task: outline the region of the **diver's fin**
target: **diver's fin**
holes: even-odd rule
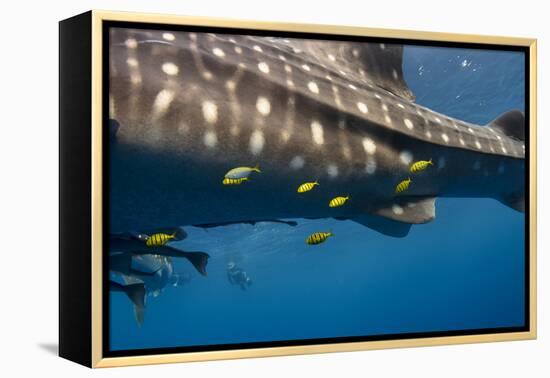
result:
[[[525,120],[524,113],[518,110],[512,110],[502,114],[488,124],[489,127],[500,131],[506,135],[519,140],[524,141],[525,139]]]
[[[505,205],[519,212],[525,213],[525,197],[523,193],[522,194],[516,195],[512,195],[504,197],[499,198],[499,201]]]
[[[376,214],[399,222],[415,224],[420,224],[429,222],[435,218],[435,198],[431,197],[425,198],[418,198],[412,197],[410,198],[402,198],[397,202],[387,207],[377,210]]]
[[[206,253],[202,252],[180,252],[180,256],[188,259],[201,275],[207,276],[206,267],[210,256]]]
[[[401,238],[407,236],[411,228],[411,224],[409,223],[398,222],[387,218],[366,214],[361,216],[350,219],[355,222],[365,226],[384,235]]]
[[[134,311],[135,319],[140,327],[143,323],[144,319],[145,305],[145,287],[143,283],[141,283],[128,285],[123,287],[123,290],[128,297],[132,302],[134,307]]]

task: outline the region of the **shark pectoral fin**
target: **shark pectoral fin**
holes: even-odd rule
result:
[[[417,198],[414,197],[410,198],[402,198],[397,202],[385,208],[381,208],[374,213],[378,215],[395,221],[413,224],[420,224],[429,222],[435,218],[435,198],[431,197],[425,198]]]
[[[516,195],[511,195],[499,198],[498,200],[505,205],[519,212],[525,213],[525,197],[523,193],[520,194]]]
[[[143,283],[139,283],[135,284],[124,286],[123,290],[128,297],[132,301],[134,308],[134,312],[135,318],[139,327],[143,324],[145,308],[145,287]]]
[[[351,220],[362,225],[380,233],[388,236],[401,238],[407,236],[411,228],[411,224],[399,222],[383,217],[366,214],[361,216],[353,218]]]
[[[506,135],[515,139],[523,141],[525,140],[525,120],[524,113],[518,110],[512,110],[502,114],[487,125],[491,128],[500,131]]]

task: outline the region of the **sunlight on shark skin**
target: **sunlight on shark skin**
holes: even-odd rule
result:
[[[523,210],[524,182],[524,121],[522,112],[511,111],[498,118],[487,127],[475,125],[443,115],[416,104],[402,74],[402,45],[292,39],[287,40],[252,36],[174,32],[168,40],[158,31],[152,37],[139,30],[112,29],[110,52],[111,63],[110,92],[112,115],[120,124],[116,137],[112,138],[111,186],[112,226],[114,230],[137,230],[151,227],[247,221],[282,218],[327,218],[350,219],[387,234],[404,236],[403,226],[431,221],[435,216],[434,198],[442,196],[494,198],[518,210]],[[218,182],[230,167],[261,163],[263,174],[237,190],[227,191]],[[408,176],[411,162],[434,159],[434,167],[418,176],[404,195],[394,193],[395,186]],[[315,191],[308,202],[296,195],[296,187],[312,177],[322,181],[325,192]],[[326,196],[335,193],[349,193],[354,200],[341,208],[326,209]],[[131,80],[137,72],[140,76],[139,86]],[[145,172],[154,172],[151,179]]]

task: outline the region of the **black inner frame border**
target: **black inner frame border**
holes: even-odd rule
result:
[[[102,145],[103,199],[102,208],[103,248],[102,279],[103,287],[102,298],[103,310],[101,315],[103,323],[102,332],[102,358],[215,351],[329,344],[441,337],[511,333],[516,332],[528,332],[530,328],[530,181],[531,174],[530,155],[530,132],[526,133],[525,142],[525,219],[524,224],[525,228],[524,291],[524,325],[517,327],[505,327],[405,333],[359,336],[347,336],[331,338],[322,338],[238,343],[156,348],[145,348],[114,351],[110,349],[110,326],[109,259],[105,257],[105,248],[108,244],[110,207],[109,202],[110,175],[109,134],[106,127],[102,127]],[[438,41],[380,37],[339,35],[318,33],[277,31],[271,30],[185,25],[178,25],[155,23],[119,21],[102,21],[102,115],[102,125],[107,125],[109,117],[108,111],[109,77],[109,46],[110,36],[109,29],[114,27],[185,32],[195,32],[280,37],[379,43],[390,43],[414,46],[442,47],[524,52],[525,89],[525,130],[530,131],[530,73],[530,51],[528,46],[511,46],[507,45]]]

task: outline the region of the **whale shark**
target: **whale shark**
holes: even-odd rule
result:
[[[118,28],[112,27],[109,34],[109,121],[108,125],[110,226],[112,232],[173,226],[251,223],[267,219],[315,219],[330,218],[353,221],[389,236],[405,237],[412,225],[430,222],[436,217],[436,199],[440,197],[492,198],[517,211],[524,212],[525,176],[525,116],[520,110],[510,109],[486,125],[478,125],[441,114],[418,104],[403,75],[403,44],[277,36]],[[261,173],[253,173],[243,185],[225,186],[221,184],[225,173],[236,166],[261,166]],[[432,161],[434,165],[418,173],[410,173],[410,165],[419,160]],[[320,185],[306,195],[298,195],[296,190],[301,183],[318,181]],[[331,208],[327,205],[333,197],[350,196],[345,206]],[[409,177],[412,181],[405,192],[395,193],[395,186]]]

